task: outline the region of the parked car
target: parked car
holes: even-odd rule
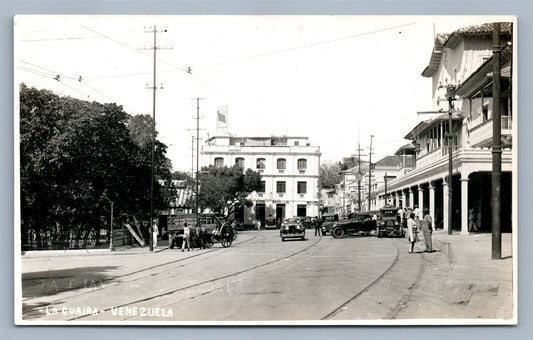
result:
[[[405,231],[402,226],[400,222],[400,217],[398,214],[398,208],[394,207],[384,207],[380,209],[377,223],[376,234],[379,239],[384,236],[388,236],[405,237]]]
[[[305,217],[300,217],[301,222],[302,226],[306,229],[314,228],[313,222],[313,218],[311,217],[307,216]]]
[[[326,215],[322,215],[321,219],[320,219],[322,235],[326,235],[331,233],[331,227],[335,222],[339,221],[339,218],[337,214],[324,214]]]
[[[277,229],[276,220],[274,217],[269,217],[265,219],[265,229]]]
[[[285,219],[281,225],[280,230],[280,235],[282,242],[289,238],[300,238],[301,240],[305,240],[305,229],[301,223],[300,219],[296,217],[297,218],[289,218]]]
[[[364,234],[370,235],[370,233],[376,230],[377,226],[377,222],[374,218],[375,214],[369,212],[365,213],[351,213],[346,220],[333,223],[330,227],[331,233],[333,237],[338,239],[344,237],[345,235]]]

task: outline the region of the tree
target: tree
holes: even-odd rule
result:
[[[202,211],[207,208],[219,213],[224,213],[226,217],[243,206],[251,206],[253,203],[247,198],[252,191],[257,191],[261,189],[261,177],[259,173],[248,168],[243,174],[243,169],[237,166],[227,167],[216,167],[211,165],[208,167],[203,167],[199,177],[200,188],[199,189],[199,205]]]
[[[321,165],[320,169],[319,182],[319,188],[334,188],[336,184],[340,182],[340,173],[342,165],[340,162],[332,162],[326,163]]]
[[[137,129],[133,133],[128,124],[135,120],[115,104],[103,104],[59,96],[49,91],[30,88],[22,84],[20,88],[20,165],[22,234],[29,228],[37,230],[58,225],[64,230],[69,228],[98,229],[101,224],[102,216],[109,216],[110,202],[114,202],[115,216],[124,214],[142,217],[147,216],[150,206],[149,193],[151,173],[150,145],[143,145],[137,137],[146,135],[146,131],[140,133],[142,124],[136,124]],[[170,162],[165,156],[166,146],[156,140],[155,164],[157,178],[166,182],[170,181]],[[172,195],[172,186],[161,186],[155,181],[154,200],[156,207],[167,207]],[[151,127],[151,121],[143,125]]]

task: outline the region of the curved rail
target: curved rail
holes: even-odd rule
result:
[[[322,237],[319,237],[318,239],[308,246],[298,251],[288,255],[284,256],[265,262],[234,272],[214,278],[206,280],[189,285],[185,287],[182,287],[158,294],[155,294],[150,296],[125,303],[120,305],[114,306],[108,308],[102,309],[104,312],[111,311],[112,308],[118,308],[140,303],[148,301],[173,294],[178,292],[197,287],[235,276],[243,274],[278,262],[290,258],[307,251],[316,245],[320,241]],[[79,320],[91,316],[89,315],[83,315],[68,319],[67,321]]]

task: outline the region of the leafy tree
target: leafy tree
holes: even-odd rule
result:
[[[343,165],[339,162],[332,162],[326,163],[321,165],[320,169],[319,182],[319,188],[334,188],[336,184],[340,183],[340,172]]]
[[[145,218],[150,210],[151,145],[139,142],[147,135],[146,127],[151,128],[151,121],[136,119],[124,112],[121,106],[84,101],[68,97],[61,97],[49,91],[30,88],[22,84],[20,88],[20,169],[22,234],[30,227],[36,230],[59,225],[64,231],[69,228],[98,229],[103,216],[109,216],[110,202],[114,202],[115,216],[126,214]],[[165,156],[167,146],[156,140],[155,169],[156,177],[169,184],[171,179],[170,162]],[[156,207],[166,207],[172,196],[172,186],[159,186],[156,180],[154,187],[154,202]],[[146,124],[137,124],[139,120]]]
[[[227,167],[216,167],[211,165],[208,167],[203,167],[199,177],[200,188],[199,189],[199,205],[202,210],[209,208],[215,212],[223,213],[227,216],[243,206],[251,206],[253,203],[247,198],[252,191],[257,191],[261,189],[261,177],[259,173],[248,168],[243,174],[243,169],[237,166]]]

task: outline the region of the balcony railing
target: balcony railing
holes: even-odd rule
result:
[[[470,144],[475,146],[476,145],[480,145],[487,146],[492,139],[493,133],[493,120],[491,119],[480,123],[476,125],[470,129]],[[512,117],[508,116],[501,116],[501,132],[502,136],[508,135],[512,135]],[[473,125],[477,122],[474,120]]]

